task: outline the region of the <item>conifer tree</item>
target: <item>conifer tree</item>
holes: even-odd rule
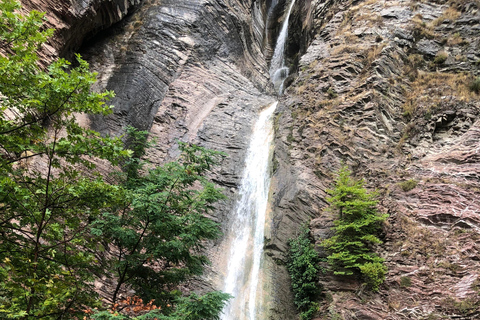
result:
[[[356,180],[351,177],[351,173],[345,165],[340,170],[333,189],[326,191],[330,195],[327,199],[332,209],[338,212],[339,216],[333,228],[335,235],[322,243],[329,253],[328,261],[336,275],[352,275],[356,273],[361,273],[366,281],[374,291],[378,290],[379,285],[383,283],[386,271],[384,260],[374,252],[374,245],[382,243],[378,236],[382,222],[386,220],[389,215],[377,213],[375,195],[364,189],[364,180]]]

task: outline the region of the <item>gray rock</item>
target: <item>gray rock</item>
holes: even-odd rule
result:
[[[421,40],[416,43],[416,47],[417,51],[424,55],[431,57],[435,57],[435,56],[441,49],[441,47],[436,41],[432,40],[428,40],[422,39],[424,40]]]
[[[380,16],[387,19],[396,19],[404,22],[411,18],[412,14],[412,12],[409,8],[401,7],[393,6],[395,7],[391,7],[381,10],[380,12]]]

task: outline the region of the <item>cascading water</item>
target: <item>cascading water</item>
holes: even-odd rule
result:
[[[286,41],[288,34],[288,29],[289,19],[294,5],[296,0],[292,0],[287,13],[286,17],[284,21],[276,43],[275,50],[271,60],[270,69],[270,78],[278,94],[281,95],[283,92],[285,79],[289,76],[289,68],[285,66],[285,56],[284,58]]]
[[[223,320],[256,320],[261,313],[262,305],[262,299],[257,299],[257,294],[262,285],[261,272],[265,227],[265,219],[268,202],[268,193],[270,182],[268,166],[269,167],[270,148],[273,140],[273,125],[272,116],[278,103],[277,101],[261,112],[254,129],[247,154],[244,171],[239,194],[240,196],[228,235],[228,242],[229,254],[227,258],[228,264],[223,287],[223,291],[230,294],[234,297],[224,309],[221,318]],[[290,5],[276,44],[270,67],[270,76],[277,92],[281,95],[283,91],[283,86],[289,70],[285,65],[284,55],[289,19],[295,0],[293,0]],[[278,4],[278,0],[273,0],[267,14],[267,26],[275,8]]]
[[[270,182],[268,166],[269,167],[270,148],[273,140],[273,125],[272,116],[277,104],[277,101],[261,112],[254,129],[247,154],[244,172],[240,188],[239,199],[229,232],[231,239],[227,273],[225,279],[223,291],[235,296],[225,308],[221,320],[256,320],[258,310],[261,306],[261,299],[257,299],[257,291],[261,282],[260,271],[263,251],[265,218],[268,200],[268,193]]]

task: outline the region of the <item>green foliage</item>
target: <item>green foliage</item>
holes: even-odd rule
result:
[[[145,163],[142,158],[145,154],[147,149],[153,145],[148,142],[148,131],[140,131],[133,127],[129,126],[126,130],[127,138],[125,145],[132,151],[132,156],[126,160],[123,167],[126,174],[127,188],[129,183],[134,182],[139,178],[139,172],[143,167]]]
[[[92,288],[95,240],[89,234],[88,224],[101,212],[110,208],[121,196],[121,188],[107,184],[96,173],[92,158],[105,159],[114,164],[129,155],[120,140],[100,137],[96,132],[80,127],[75,120],[75,113],[108,114],[111,109],[104,101],[113,96],[112,92],[92,93],[89,88],[95,81],[95,74],[89,72],[87,63],[77,56],[78,67],[71,68],[70,63],[62,59],[56,61],[45,70],[39,66],[36,52],[53,30],[40,31],[44,15],[34,10],[24,17],[18,13],[20,8],[16,1],[2,0],[0,4],[0,44],[5,54],[0,56],[0,205],[0,242],[2,246],[0,253],[0,318],[29,318],[56,319],[81,314],[79,310],[83,304],[95,305],[97,300]],[[78,169],[82,166],[91,170],[92,174],[88,178]]]
[[[162,314],[161,310],[155,310],[143,313],[142,315],[136,316],[127,316],[117,312],[103,311],[97,312],[91,316],[91,320],[218,320],[220,319],[219,315],[226,302],[231,296],[227,294],[219,292],[211,292],[199,297],[197,294],[192,294],[187,297],[182,297],[177,300],[175,310],[169,315]]]
[[[386,267],[383,263],[377,262],[369,262],[359,266],[361,272],[365,280],[367,285],[374,291],[378,291],[380,285],[384,282],[386,273],[387,271]]]
[[[67,60],[60,59],[44,69],[40,66],[36,52],[53,30],[40,31],[44,14],[33,11],[26,16],[19,15],[20,5],[14,0],[0,0],[0,45],[4,53],[0,58],[0,241],[0,319],[82,319],[85,315],[83,309],[101,306],[92,284],[95,277],[114,276],[118,282],[114,298],[123,284],[128,284],[143,296],[168,301],[173,296],[182,303],[172,313],[179,319],[215,319],[227,296],[217,293],[180,299],[181,292],[171,293],[171,287],[192,274],[200,274],[207,259],[198,252],[203,240],[218,237],[218,226],[206,216],[223,196],[204,176],[223,155],[195,146],[181,145],[182,160],[142,173],[142,157],[148,144],[145,133],[128,129],[131,151],[124,150],[122,140],[103,137],[98,133],[80,126],[75,119],[78,113],[108,115],[112,107],[105,104],[113,92],[93,93],[90,89],[97,76],[88,70],[88,64],[77,55],[77,67],[73,68]],[[95,162],[98,158],[115,165],[122,165],[125,170],[125,185],[110,185],[96,170]],[[137,319],[154,319],[153,313]],[[162,266],[160,272],[153,268],[154,263]]]
[[[445,51],[442,51],[438,52],[433,61],[435,63],[433,64],[439,65],[444,64],[448,57],[448,55]]]
[[[403,287],[407,288],[411,286],[412,282],[411,284],[411,278],[407,276],[404,276],[400,278],[400,286]]]
[[[181,298],[178,307],[172,316],[172,320],[218,320],[220,319],[219,315],[226,302],[231,296],[228,294],[217,292],[206,293],[204,296],[198,296],[193,294],[186,298]]]
[[[314,302],[321,290],[317,284],[319,277],[320,267],[319,265],[320,259],[311,242],[309,236],[309,229],[307,224],[302,229],[300,235],[296,238],[289,241],[290,248],[287,266],[291,279],[294,296],[294,302],[302,320],[307,320],[312,319],[314,315],[318,310],[318,304]]]
[[[118,281],[113,300],[116,301],[117,295],[122,285],[127,282],[145,300],[155,299],[156,303],[169,304],[176,295],[168,293],[172,287],[192,275],[200,275],[203,271],[203,266],[208,263],[206,257],[198,253],[203,240],[214,239],[220,235],[217,223],[206,217],[214,208],[214,204],[225,196],[215,186],[204,177],[207,171],[222,158],[223,154],[193,145],[180,144],[182,155],[179,162],[174,162],[149,170],[147,174],[142,176],[135,172],[129,172],[128,193],[124,205],[116,211],[103,213],[95,223],[92,232],[103,237],[102,245],[108,253],[115,248],[120,252],[109,263]],[[167,265],[160,270],[156,270],[153,265],[159,261],[163,261]]]
[[[328,88],[327,93],[329,98],[334,99],[332,98],[337,98],[338,96],[338,95],[333,88],[329,87],[331,88]]]
[[[414,179],[410,179],[406,181],[404,181],[398,184],[402,189],[403,191],[407,192],[412,190],[418,185],[418,181],[417,181]]]
[[[480,77],[476,77],[471,83],[469,87],[471,91],[476,93],[479,94],[480,92]]]
[[[351,178],[351,173],[345,165],[340,170],[335,183],[335,188],[327,191],[330,196],[327,200],[331,203],[331,208],[339,212],[339,219],[335,220],[333,229],[335,233],[334,237],[324,240],[322,244],[329,252],[328,261],[336,275],[352,275],[356,273],[361,273],[366,281],[374,291],[378,291],[378,286],[383,282],[386,271],[381,258],[373,252],[373,246],[382,242],[377,236],[381,223],[386,220],[388,216],[378,214],[376,208],[377,202],[374,194],[368,193],[364,186],[364,180],[357,181]]]

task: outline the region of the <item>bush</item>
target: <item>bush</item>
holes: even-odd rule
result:
[[[296,238],[289,241],[290,250],[287,262],[287,268],[291,278],[293,292],[294,294],[294,302],[302,320],[310,320],[318,310],[318,304],[313,302],[321,291],[317,284],[319,276],[320,267],[319,265],[320,259],[309,238],[309,229],[306,224],[302,229],[300,235]]]
[[[438,52],[434,59],[434,63],[438,65],[442,64],[447,60],[448,56],[448,54],[446,52],[442,51],[440,52]]]
[[[480,76],[473,80],[469,87],[471,91],[476,93],[479,94],[480,92]]]
[[[407,192],[413,189],[418,185],[418,181],[414,180],[416,179],[411,179],[406,181],[405,181],[398,184],[402,189],[403,191]]]
[[[361,272],[364,278],[366,284],[374,291],[378,291],[379,287],[384,281],[387,270],[383,263],[377,262],[367,263],[359,266]]]
[[[411,284],[411,278],[406,276],[400,278],[400,286],[403,287],[407,288],[411,286],[412,282]]]

